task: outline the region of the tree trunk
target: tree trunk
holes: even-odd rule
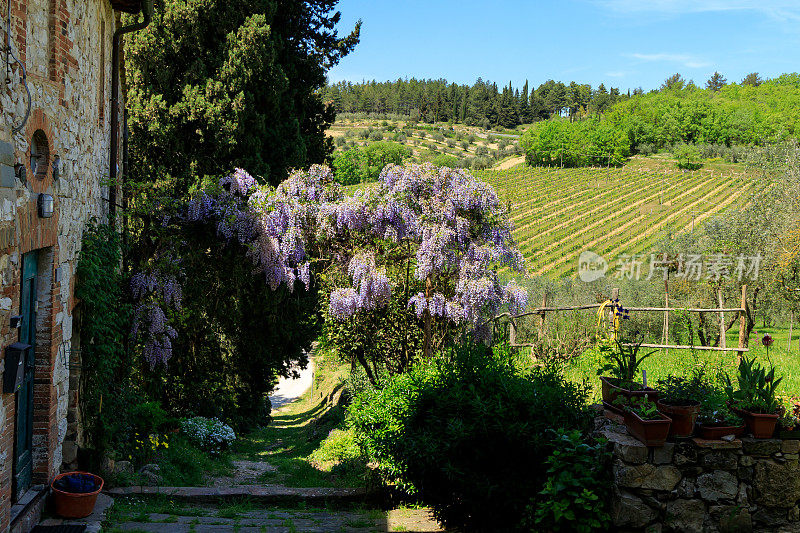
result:
[[[424,343],[423,352],[426,359],[431,357],[432,347],[432,316],[427,308],[424,313]],[[425,293],[426,299],[430,299],[432,292],[432,282],[429,275],[426,279],[426,291]]]

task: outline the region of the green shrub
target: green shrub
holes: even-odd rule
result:
[[[562,531],[584,533],[607,530],[611,522],[608,510],[608,500],[604,495],[608,494],[611,483],[610,468],[610,454],[606,449],[605,442],[585,443],[580,431],[553,431],[555,448],[545,462],[548,466],[547,477],[544,488],[527,508],[526,524],[536,531],[558,532]]]
[[[384,475],[434,509],[435,516],[447,526],[473,531],[508,531],[519,527],[529,500],[542,490],[547,474],[545,459],[553,450],[553,440],[547,429],[588,429],[592,417],[585,407],[588,396],[587,386],[570,383],[552,366],[522,370],[515,369],[514,356],[508,347],[498,347],[493,351],[482,345],[465,345],[456,347],[416,366],[411,372],[390,378],[381,390],[367,389],[356,395],[349,409],[349,422],[356,432],[356,440],[370,459],[377,464]]]
[[[603,120],[595,118],[576,122],[571,122],[557,119],[539,122],[524,133],[520,140],[520,144],[525,151],[527,163],[535,165],[543,165],[558,164],[567,167],[574,167],[612,164],[621,165],[630,154],[630,141],[623,129],[618,128]]]
[[[75,295],[80,301],[81,323],[80,334],[82,367],[79,399],[86,445],[100,452],[123,446],[130,440],[127,434],[128,424],[128,406],[137,400],[130,386],[130,376],[133,363],[126,349],[126,334],[130,327],[131,309],[124,291],[127,281],[119,268],[121,261],[121,238],[114,225],[99,224],[94,219],[83,235],[82,248],[77,267],[77,280]]]
[[[335,177],[338,182],[346,185],[377,180],[384,167],[389,164],[402,164],[405,159],[412,154],[408,147],[392,142],[380,141],[361,148],[356,148],[343,152],[336,157],[333,162]]]
[[[681,169],[696,170],[702,167],[702,164],[700,160],[700,151],[697,146],[690,144],[678,144],[673,149],[673,154],[677,160],[677,167]]]
[[[137,433],[141,435],[147,435],[162,432],[169,421],[169,417],[158,401],[150,401],[136,404],[131,407],[129,413],[133,429]]]
[[[432,163],[437,166],[455,168],[459,167],[459,160],[456,156],[446,154],[442,154],[433,159]]]

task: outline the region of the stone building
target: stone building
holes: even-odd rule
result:
[[[84,228],[93,216],[102,221],[109,213],[108,177],[118,170],[111,167],[111,146],[112,132],[111,107],[113,35],[120,26],[119,11],[139,12],[139,0],[0,0],[2,47],[0,73],[0,112],[0,337],[4,385],[0,413],[0,531],[27,531],[34,525],[48,485],[63,468],[76,465],[78,423],[76,419],[77,381],[69,369],[78,367],[74,360],[75,271]],[[15,342],[32,346],[20,364],[15,364]],[[12,383],[19,370],[21,380]]]

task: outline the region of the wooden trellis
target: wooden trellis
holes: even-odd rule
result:
[[[676,345],[667,343],[668,332],[665,328],[664,343],[642,343],[640,347],[663,349],[695,350],[737,352],[737,365],[741,358],[741,354],[749,351],[746,345],[747,321],[746,298],[747,286],[743,284],[741,295],[741,306],[736,308],[725,308],[721,290],[718,291],[719,308],[655,307],[625,307],[632,312],[663,312],[665,316],[664,324],[668,327],[669,321],[669,313],[675,311],[703,313],[719,313],[719,319],[720,335],[719,346]],[[533,347],[534,343],[518,343],[516,338],[517,320],[529,316],[539,315],[540,319],[538,327],[539,339],[543,338],[546,314],[567,311],[599,309],[605,304],[601,303],[571,306],[548,306],[546,293],[542,302],[542,306],[520,314],[514,315],[506,312],[496,316],[495,321],[506,316],[509,320],[509,340],[512,347]],[[739,338],[737,347],[727,347],[726,334],[725,313],[737,313],[739,317]],[[612,289],[611,302],[619,298],[619,288]],[[626,346],[633,345],[626,342]],[[664,302],[669,302],[667,297]]]

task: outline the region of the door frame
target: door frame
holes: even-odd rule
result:
[[[20,341],[31,346],[25,362],[25,373],[22,387],[15,394],[14,446],[12,468],[13,472],[12,501],[18,500],[32,484],[33,472],[33,432],[35,373],[35,348],[37,329],[37,316],[39,275],[38,270],[39,254],[36,250],[23,254],[21,269],[20,300],[20,313],[23,317],[20,332]]]

